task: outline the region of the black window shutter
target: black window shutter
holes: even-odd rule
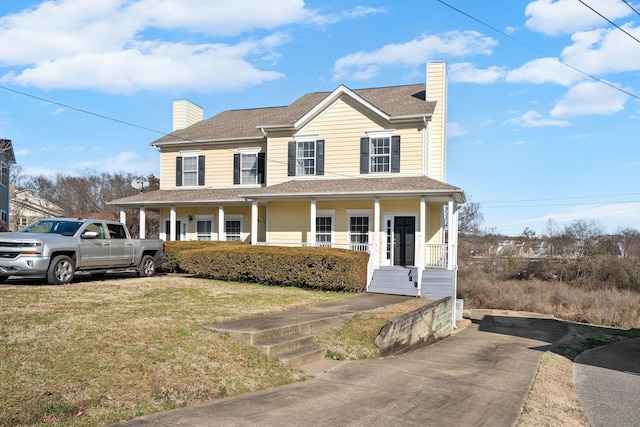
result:
[[[324,157],[325,141],[323,140],[317,140],[316,143],[316,172],[315,170],[316,175],[324,175]]]
[[[198,155],[198,185],[200,186],[204,186],[205,184],[205,157],[204,155],[200,155],[199,157]]]
[[[391,173],[400,173],[400,135],[395,135],[391,137]]]
[[[176,160],[176,186],[182,186],[182,157],[177,157]]]
[[[295,176],[296,174],[296,142],[294,141],[290,141],[288,147],[288,176]]]
[[[369,137],[364,137],[360,139],[360,174],[369,174]]]
[[[240,184],[240,154],[234,154],[233,175],[233,184],[235,185]]]
[[[266,153],[258,153],[258,157],[257,158],[258,162],[257,163],[258,183],[260,184],[264,184],[265,182],[265,165]]]

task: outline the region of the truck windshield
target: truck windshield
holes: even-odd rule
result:
[[[60,234],[66,236],[72,236],[81,226],[82,222],[73,221],[51,220],[40,220],[23,228],[20,232],[29,233],[51,233]]]

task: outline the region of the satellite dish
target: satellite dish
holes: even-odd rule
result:
[[[140,192],[144,192],[145,189],[149,187],[149,181],[144,179],[135,179],[131,184],[132,187],[138,190],[140,190]]]

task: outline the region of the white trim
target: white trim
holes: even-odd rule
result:
[[[381,131],[379,130],[366,132],[367,136],[370,138],[384,138],[389,137],[396,135],[395,130],[395,129],[386,129]]]
[[[373,213],[373,209],[346,209],[347,216],[371,216]]]
[[[419,262],[420,237],[421,233],[419,219],[420,218],[419,213],[413,212],[384,212],[382,215],[382,228],[381,232],[382,236],[382,241],[380,247],[381,266],[394,266],[395,242],[395,217],[414,217],[414,266],[418,266]],[[387,243],[388,238],[387,229],[387,221],[391,220],[390,235],[391,248],[388,248]],[[390,258],[386,259],[387,250],[390,249]]]
[[[294,138],[295,142],[310,142],[314,141],[315,142],[318,138],[319,140],[319,134],[314,134],[316,135],[295,135]]]
[[[184,150],[186,151],[181,151],[179,152],[180,156],[184,157],[185,156],[197,156],[201,154],[201,150]]]
[[[243,154],[257,154],[261,152],[261,148],[259,147],[252,147],[250,148],[238,148],[237,151],[238,153]]]

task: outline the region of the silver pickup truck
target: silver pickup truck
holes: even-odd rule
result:
[[[139,276],[152,276],[164,255],[164,244],[162,240],[148,239],[132,239],[125,225],[118,222],[92,219],[52,218],[37,221],[17,232],[9,233],[0,233],[0,282],[4,282],[9,276],[44,278],[48,284],[65,284],[72,281],[76,271],[88,271],[95,275],[105,274],[107,270],[136,270]]]

